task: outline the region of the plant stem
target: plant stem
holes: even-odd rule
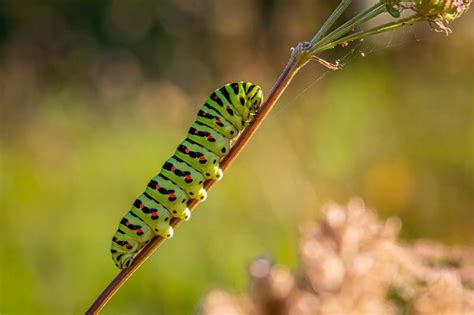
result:
[[[393,22],[388,23],[365,31],[361,31],[338,39],[334,41],[323,46],[316,47],[311,50],[311,54],[315,55],[343,43],[348,43],[362,38],[381,33],[394,30],[408,25],[411,25],[417,22],[426,20],[423,16],[417,15]]]
[[[385,12],[385,4],[381,3],[374,4],[375,5],[363,12],[362,12],[343,24],[326,36],[321,40],[317,42],[312,43],[314,48],[320,47],[331,42],[332,41],[337,39],[351,31],[358,26],[375,17],[384,12]]]
[[[321,39],[321,37],[325,35],[330,28],[336,21],[345,11],[347,8],[352,2],[352,0],[343,0],[333,12],[330,16],[325,22],[320,29],[316,34],[309,42],[313,44],[317,42]]]

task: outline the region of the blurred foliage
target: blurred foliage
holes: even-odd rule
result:
[[[120,218],[183,137],[199,106],[211,91],[229,81],[246,80],[261,84],[267,92],[287,60],[290,46],[311,36],[338,1],[294,0],[244,0],[238,2],[227,0],[132,1],[116,0],[26,1],[6,0],[0,1],[0,168],[1,234],[0,253],[0,313],[62,314],[83,312],[117,272],[109,255],[110,239]],[[334,73],[311,63],[294,81],[278,106],[224,178],[186,224],[130,280],[106,307],[104,314],[187,314],[196,310],[205,291],[214,286],[238,290],[246,286],[244,265],[257,255],[268,252],[283,264],[294,266],[299,226],[321,215],[313,210],[329,200],[344,201],[358,194],[385,216],[397,214],[402,218],[404,238],[431,237],[450,243],[473,243],[474,165],[473,76],[474,56],[472,11],[451,26],[455,32],[449,37],[431,32],[426,25],[361,42],[325,55],[330,61],[341,58],[346,68]],[[356,1],[354,10],[371,2]]]

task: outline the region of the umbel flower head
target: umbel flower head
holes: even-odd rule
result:
[[[464,12],[468,10],[471,0],[416,0],[415,3],[415,10],[420,14],[428,18],[440,18],[446,22],[450,22],[455,19],[462,15]]]
[[[460,16],[467,11],[469,7],[472,0],[416,0],[414,10],[425,17],[429,21],[431,25],[434,30],[440,32],[444,32],[448,35],[451,31],[451,29],[447,27],[447,24]]]
[[[414,11],[428,20],[435,31],[445,32],[448,35],[451,31],[447,26],[448,23],[459,17],[468,10],[472,0],[417,0],[413,1],[391,0],[382,0],[382,3],[386,3],[387,10],[392,16],[397,17],[399,16],[399,11],[406,9]]]

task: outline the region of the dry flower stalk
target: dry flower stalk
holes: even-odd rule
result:
[[[293,276],[287,268],[273,264],[268,258],[257,258],[249,268],[250,283],[248,293],[244,295],[233,295],[222,290],[211,291],[204,299],[201,307],[202,315],[220,314],[216,310],[228,309],[228,314],[251,315],[302,315],[317,314],[321,315],[340,314],[402,314],[406,313],[418,315],[445,314],[474,314],[474,248],[449,247],[430,241],[418,241],[411,245],[404,244],[397,240],[401,225],[399,219],[392,218],[382,221],[377,218],[375,212],[366,208],[361,199],[353,199],[344,207],[334,204],[326,206],[323,210],[325,216],[321,224],[312,226],[302,233],[299,252],[301,269]]]

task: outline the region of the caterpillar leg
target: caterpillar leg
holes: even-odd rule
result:
[[[116,267],[120,269],[124,269],[132,265],[133,261],[133,257],[135,253],[135,252],[132,253],[128,252],[119,250],[121,249],[116,249],[112,247],[111,251],[112,255],[112,258]]]
[[[224,174],[221,168],[218,168],[217,172],[216,177],[217,180],[221,180],[223,178]]]
[[[119,269],[123,269],[129,267],[133,262],[133,257],[144,244],[142,244],[122,232],[123,231],[118,230],[115,234],[112,239],[112,243],[111,250],[112,258],[115,264]]]
[[[168,225],[168,226],[159,229],[160,232],[156,234],[159,235],[165,238],[169,238],[173,237],[174,233],[174,231],[172,227]]]

